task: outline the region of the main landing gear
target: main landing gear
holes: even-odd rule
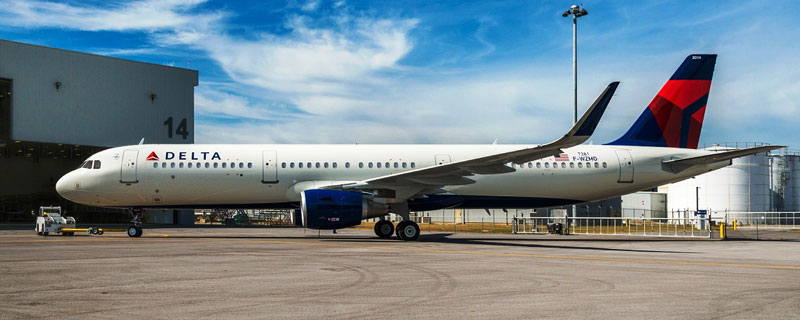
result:
[[[141,227],[142,221],[142,209],[129,209],[128,211],[132,218],[131,221],[132,225],[127,228],[127,233],[129,237],[141,237],[143,232]]]
[[[404,220],[397,225],[396,232],[398,238],[402,240],[409,241],[418,240],[420,233],[420,228],[414,221]],[[375,225],[374,230],[377,236],[381,238],[390,238],[395,230],[393,223],[387,220],[380,220]]]

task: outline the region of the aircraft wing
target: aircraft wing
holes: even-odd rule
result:
[[[695,165],[699,165],[710,164],[718,162],[730,160],[736,158],[773,150],[783,148],[786,146],[761,146],[757,147],[721,152],[708,155],[682,159],[666,160],[662,162],[665,165],[669,166],[673,172],[678,172]]]
[[[617,87],[620,82],[612,82],[594,102],[583,115],[565,135],[559,139],[546,144],[459,161],[412,170],[352,183],[327,186],[326,189],[359,190],[368,190],[385,189],[394,190],[399,193],[394,197],[410,197],[426,189],[435,189],[450,185],[462,185],[476,182],[466,177],[478,174],[498,174],[514,172],[513,168],[505,165],[510,162],[519,164],[563,153],[561,149],[579,145],[588,140],[596,128]]]

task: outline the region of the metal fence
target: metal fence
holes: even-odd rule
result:
[[[678,219],[662,218],[588,217],[574,217],[561,218],[543,217],[515,217],[512,221],[512,232],[518,234],[539,234],[551,232],[547,226],[560,223],[569,227],[569,234],[596,235],[644,236],[694,237],[709,237],[713,222],[710,217],[702,218],[695,217]]]
[[[800,228],[800,212],[712,212],[712,215],[717,216],[721,215],[725,217],[726,224],[731,226],[735,224],[739,227],[746,228],[756,228],[756,227],[768,229],[772,228],[781,229],[787,229]]]

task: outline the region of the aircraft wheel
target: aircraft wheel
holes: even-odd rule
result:
[[[48,236],[49,234],[49,232],[43,232],[44,237],[45,236]]]
[[[140,227],[136,227],[137,231],[137,233],[136,237],[141,237],[143,233],[143,229]]]
[[[137,237],[141,235],[141,229],[135,226],[129,226],[127,229],[127,235],[130,237]]]
[[[408,241],[412,241],[417,240],[420,234],[420,229],[416,222],[405,220],[398,224],[397,229],[397,236],[402,240]]]
[[[387,220],[380,220],[375,224],[374,229],[375,232],[378,237],[383,238],[390,238],[394,232],[394,226],[392,222]]]

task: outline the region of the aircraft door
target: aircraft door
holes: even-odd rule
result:
[[[616,155],[618,159],[619,165],[619,174],[618,183],[632,183],[634,176],[634,169],[632,156],[628,150],[615,150]]]
[[[121,170],[120,183],[138,183],[137,174],[137,164],[138,150],[124,150],[122,160],[121,166]]]
[[[451,158],[450,155],[446,154],[437,154],[436,156],[435,154],[435,159],[436,165],[440,165],[447,164],[451,162]]]
[[[277,171],[278,169],[277,156],[277,152],[274,150],[262,150],[262,183],[278,183]]]

